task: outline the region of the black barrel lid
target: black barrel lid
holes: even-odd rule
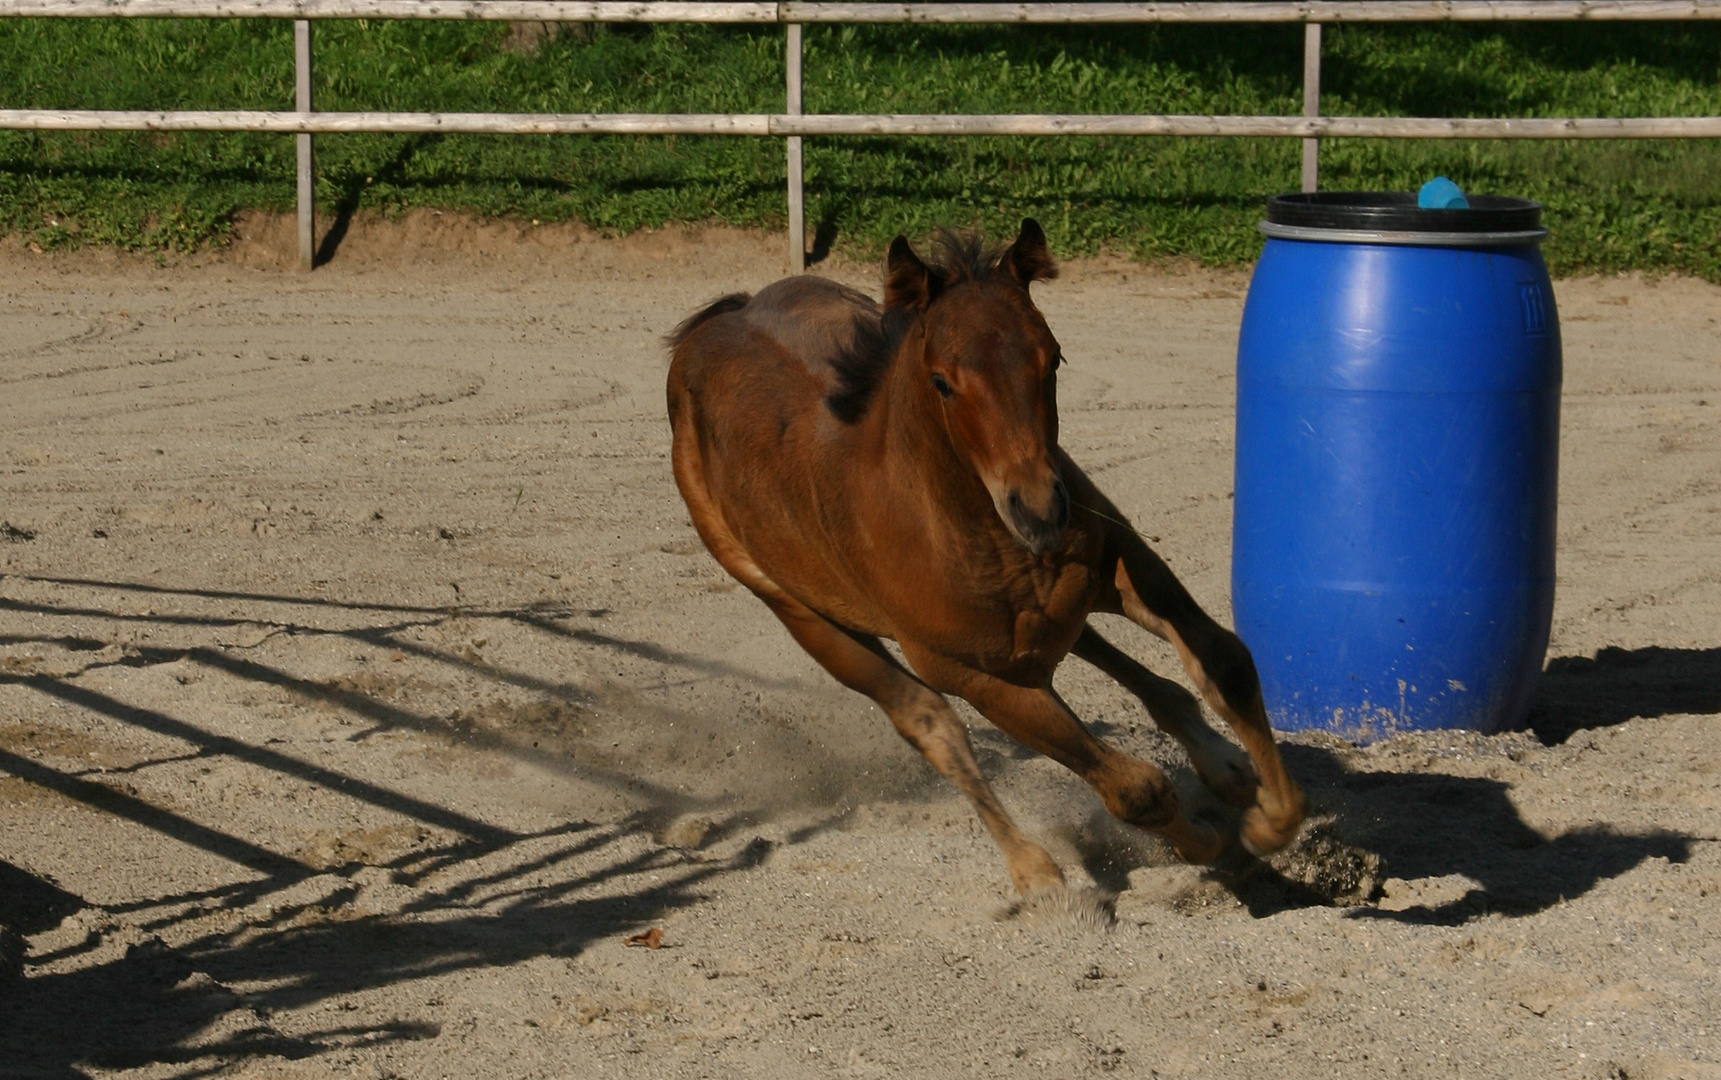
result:
[[[1541,229],[1542,204],[1531,199],[1496,195],[1468,195],[1469,208],[1437,209],[1418,207],[1415,191],[1332,192],[1275,194],[1267,200],[1267,223],[1299,229],[1326,229],[1353,232],[1428,233],[1446,234],[1481,233],[1495,234],[1528,232]]]

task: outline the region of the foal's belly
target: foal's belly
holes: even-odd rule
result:
[[[896,625],[880,602],[873,581],[825,538],[815,509],[791,490],[752,491],[751,507],[731,526],[752,560],[777,585],[806,606],[849,630],[881,637],[897,638]]]

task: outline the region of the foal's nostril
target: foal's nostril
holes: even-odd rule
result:
[[[1070,499],[1064,483],[1060,479],[1054,481],[1051,519],[1059,529],[1064,528],[1068,525],[1070,514]]]

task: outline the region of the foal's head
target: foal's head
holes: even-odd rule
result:
[[[1035,221],[1026,218],[1014,243],[1000,251],[983,250],[977,238],[944,233],[929,267],[900,235],[891,245],[886,264],[886,307],[919,316],[907,333],[900,362],[915,364],[920,393],[941,416],[955,454],[987,488],[1000,518],[1017,540],[1036,555],[1060,545],[1069,517],[1069,497],[1057,465],[1056,370],[1062,361],[1059,345],[1028,294],[1029,283],[1056,276],[1043,231]]]

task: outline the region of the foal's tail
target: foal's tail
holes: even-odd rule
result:
[[[664,339],[667,346],[672,350],[678,347],[696,329],[711,318],[737,310],[746,305],[752,297],[743,291],[726,295],[712,302],[701,310],[689,316],[674,328]]]

